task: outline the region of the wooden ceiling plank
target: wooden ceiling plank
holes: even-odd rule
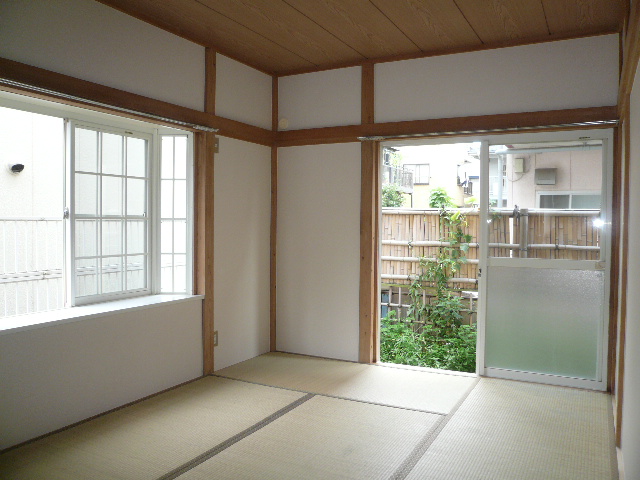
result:
[[[423,52],[445,49],[454,49],[462,47],[478,46],[482,43],[463,15],[452,0],[370,0],[375,5],[409,37]]]
[[[537,0],[455,0],[455,2],[471,26],[478,35],[483,43],[496,43],[537,38],[541,39],[549,35],[545,13],[541,2]]]
[[[621,30],[625,7],[623,0],[541,0],[548,19],[549,28],[551,33],[559,33],[570,34],[578,32],[583,32],[609,30]]]
[[[401,52],[406,53],[418,52],[419,48],[383,13],[372,3],[368,0],[352,0],[348,2],[337,0],[283,0],[288,4],[322,27],[367,58],[374,58]]]
[[[231,19],[243,25],[247,28],[300,56],[313,64],[320,66],[337,62],[364,60],[363,56],[321,27],[281,0],[197,0],[202,4]]]
[[[158,2],[151,0],[98,0],[104,4],[127,14],[196,43],[214,48],[219,52],[268,73],[294,68],[308,68],[316,65],[249,29],[201,4],[195,0],[165,0]]]

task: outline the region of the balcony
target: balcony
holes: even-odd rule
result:
[[[382,165],[382,185],[391,184],[395,184],[399,186],[400,190],[404,193],[409,194],[413,193],[414,181],[413,172],[407,169],[390,165]]]

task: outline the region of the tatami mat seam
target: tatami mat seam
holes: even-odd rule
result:
[[[342,400],[355,402],[359,403],[379,406],[417,412],[431,414],[444,417],[448,414],[433,411],[388,404],[345,397],[323,393],[312,392],[263,383],[242,379],[217,374],[210,374],[210,376],[257,385],[280,389],[290,391],[337,399]]]
[[[284,407],[232,437],[222,442],[191,460],[176,468],[170,472],[158,478],[158,480],[171,480],[176,478],[213,457],[228,448],[261,429],[303,404],[316,395],[309,393]]]
[[[464,394],[447,415],[440,419],[438,423],[434,429],[426,434],[424,438],[419,442],[413,450],[402,463],[390,478],[390,480],[402,480],[406,478],[411,471],[433,443],[440,433],[455,414],[460,407],[479,383],[479,377],[474,383]]]

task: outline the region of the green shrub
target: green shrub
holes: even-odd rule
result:
[[[404,197],[400,188],[397,184],[385,184],[382,188],[382,207],[402,207],[404,202]]]

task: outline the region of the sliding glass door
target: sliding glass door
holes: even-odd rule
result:
[[[483,140],[481,150],[481,258],[479,346],[478,371],[483,375],[605,390],[606,386],[606,363],[609,261],[610,191],[609,184],[612,149],[611,131],[606,130],[494,137]]]

